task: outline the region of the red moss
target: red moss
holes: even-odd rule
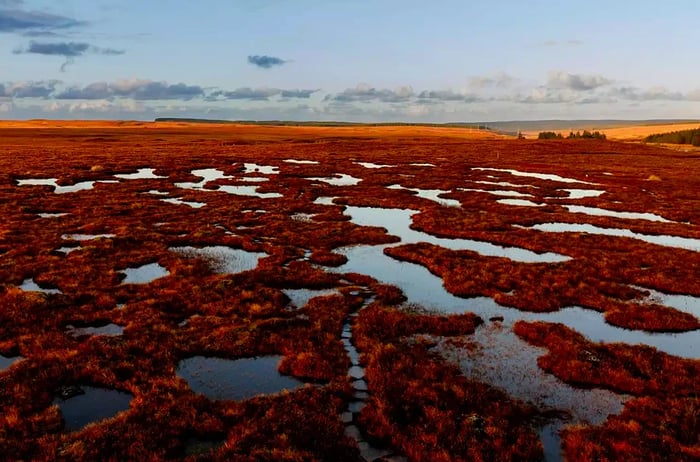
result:
[[[376,299],[378,302],[389,305],[397,305],[406,301],[406,297],[401,290],[394,286],[385,284],[367,284],[372,285],[372,289]]]
[[[563,381],[580,386],[605,388],[634,395],[679,396],[691,396],[698,393],[696,379],[700,372],[700,361],[680,358],[659,351],[652,347],[641,345],[630,345],[618,343],[604,344],[590,342],[581,335],[562,324],[518,321],[514,326],[514,332],[528,343],[549,349],[547,354],[538,358],[538,365],[546,371],[555,375]]]
[[[473,331],[477,319],[472,315],[457,315],[446,317],[404,314],[395,309],[375,304],[360,312],[355,325],[355,337],[357,345],[363,352],[362,358],[365,363],[365,375],[371,395],[360,416],[360,422],[370,438],[396,448],[413,460],[462,461],[495,458],[499,460],[538,460],[542,455],[542,447],[538,438],[528,424],[534,415],[534,410],[509,398],[503,393],[484,384],[469,380],[456,368],[447,364],[429,351],[432,343],[412,340],[414,334],[422,332],[438,335],[462,335]]]
[[[335,267],[340,266],[347,262],[347,257],[341,254],[325,251],[316,251],[309,257],[309,261],[316,264],[327,266]]]
[[[346,376],[349,362],[340,340],[343,322],[363,301],[354,291],[371,289],[378,303],[357,317],[353,328],[372,396],[360,420],[367,436],[386,441],[412,458],[425,460],[538,459],[542,451],[529,423],[533,411],[485,385],[470,381],[430,353],[432,334],[466,342],[480,320],[470,315],[440,317],[429,313],[407,313],[388,306],[404,301],[398,290],[360,274],[329,274],[313,264],[338,265],[344,261],[335,249],[354,244],[384,244],[398,241],[381,229],[354,225],[339,207],[314,204],[316,197],[340,197],[339,203],[416,209],[413,227],[436,235],[477,239],[541,252],[554,251],[574,258],[565,264],[526,264],[423,245],[403,246],[386,251],[393,257],[422,264],[444,280],[447,290],[462,296],[485,295],[522,310],[549,311],[573,304],[605,312],[608,320],[621,326],[652,330],[697,329],[697,320],[659,306],[638,304],[642,294],[629,285],[700,296],[700,253],[627,239],[571,233],[543,233],[512,226],[555,221],[626,227],[638,232],[700,238],[700,218],[695,197],[686,192],[700,190],[697,156],[677,152],[669,163],[667,151],[637,145],[591,142],[550,143],[466,140],[457,132],[249,127],[177,127],[126,123],[111,127],[31,130],[1,129],[0,206],[4,221],[0,233],[0,352],[27,358],[0,373],[0,454],[12,460],[145,460],[181,458],[188,437],[219,438],[225,443],[203,458],[214,460],[355,460],[357,452],[338,419],[352,393]],[[678,394],[644,406],[640,432],[621,430],[607,441],[595,429],[584,429],[564,439],[570,454],[601,454],[630,437],[650,440],[649,451],[666,450],[678,458],[697,456],[687,414],[673,414],[678,406],[689,406],[697,367],[648,349],[589,345],[562,331],[550,340],[562,348],[542,363],[566,379],[588,386],[604,386],[636,393]],[[218,404],[196,395],[174,373],[180,359],[200,354],[235,358],[268,354],[284,355],[281,371],[325,384],[282,395]],[[65,435],[58,410],[50,404],[58,386],[89,384],[126,391],[134,396],[130,409],[114,418]],[[587,206],[653,212],[683,224],[572,215],[557,203],[563,195],[552,182],[470,169],[493,166],[566,175],[605,185],[606,195],[578,201]],[[214,167],[236,176],[245,161],[281,167],[260,190],[283,193],[283,198],[264,199],[226,194],[215,189],[238,179],[213,181],[203,191],[177,189],[173,182],[197,181],[191,169]],[[255,270],[235,275],[215,275],[207,262],[170,253],[170,246],[222,245],[269,254]],[[527,189],[548,207],[520,208],[499,204],[489,195],[456,191],[473,180],[493,180],[490,175],[538,187]],[[95,185],[94,190],[58,195],[49,187],[17,186],[16,179],[56,177],[61,185],[104,179],[147,166],[170,178]],[[120,269],[150,262],[160,262],[171,274],[146,285],[121,285]],[[64,331],[67,323],[93,324],[97,320],[124,325],[123,336],[74,339]],[[290,311],[281,288],[325,288],[338,287],[343,295],[319,298],[300,310]],[[444,207],[405,191],[385,190],[395,182],[412,188],[452,189],[462,208]],[[339,171],[362,179],[361,187],[338,187],[309,181],[304,178],[330,176]],[[150,189],[208,204],[200,210],[161,202]],[[26,293],[15,287],[28,278],[63,291],[57,295]],[[60,236],[75,233],[113,233],[114,238],[71,243]],[[353,162],[359,159],[395,166],[388,171],[371,171]],[[286,158],[319,160],[318,165],[293,165],[280,161]],[[645,416],[655,410],[668,417],[660,427]],[[585,350],[604,360],[603,372],[596,370]],[[69,212],[62,218],[37,218],[40,212]],[[294,213],[315,214],[307,223],[290,219]],[[55,250],[66,245],[80,248],[66,256]],[[407,164],[427,161],[436,165],[427,169]],[[662,434],[659,445],[651,435],[656,430]],[[577,447],[577,438],[594,449]],[[500,151],[497,161],[484,154]],[[645,181],[653,174],[663,181]]]
[[[472,334],[477,326],[483,322],[480,318],[471,313],[450,315],[446,316],[411,314],[398,309],[377,304],[373,304],[362,311],[358,333],[368,335],[365,325],[370,325],[377,331],[372,335],[387,341],[419,334],[428,334],[438,336],[460,336]]]
[[[605,313],[605,320],[610,324],[629,329],[636,329],[663,332],[672,332],[676,331],[680,332],[700,329],[700,320],[691,314],[679,311],[675,309],[659,305],[651,305],[629,304],[623,308],[616,308]]]
[[[580,426],[565,429],[562,436],[563,448],[566,460],[577,462],[596,460],[603,460],[647,461],[652,460],[695,461],[700,460],[700,403],[696,397],[656,399],[645,397],[629,401],[620,415],[611,416],[604,424],[598,427]]]
[[[627,402],[621,415],[611,416],[600,426],[578,426],[565,429],[562,437],[564,452],[568,460],[577,461],[600,460],[628,460],[632,461],[663,460],[696,461],[700,453],[700,437],[697,377],[700,372],[700,361],[675,357],[646,346],[634,346],[622,344],[596,344],[588,341],[580,335],[560,324],[520,322],[514,325],[515,333],[533,345],[547,348],[549,353],[537,359],[540,367],[572,385],[587,387],[602,387],[642,397]]]
[[[606,313],[605,320],[620,327],[658,332],[678,332],[700,329],[700,321],[690,314],[657,304],[640,304],[633,301],[642,294],[623,282],[600,281],[601,275],[606,278],[615,276],[607,273],[611,269],[602,267],[599,262],[579,258],[558,264],[520,263],[504,258],[485,257],[469,251],[454,251],[425,243],[420,243],[388,248],[385,253],[396,259],[424,265],[434,274],[444,279],[445,288],[452,293],[464,297],[489,296],[500,304],[527,311],[546,312],[569,306],[582,306]]]

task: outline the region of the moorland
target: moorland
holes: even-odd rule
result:
[[[0,132],[0,453],[10,460],[347,460],[467,461],[472,460],[698,460],[700,456],[700,196],[700,154],[608,140],[521,140],[477,128],[400,126],[352,127],[267,126],[173,122],[37,122],[3,122]]]

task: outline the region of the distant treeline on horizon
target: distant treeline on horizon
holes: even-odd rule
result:
[[[366,127],[389,126],[412,126],[463,128],[472,129],[491,130],[488,125],[480,123],[418,123],[396,122],[380,122],[372,123],[352,122],[330,121],[296,121],[274,120],[259,121],[253,120],[235,120],[213,119],[187,118],[175,118],[164,117],[154,119],[155,122],[174,122],[197,123],[234,124],[266,125],[285,126],[310,126],[333,127]]]
[[[652,134],[645,138],[645,142],[656,143],[683,144],[689,144],[695,146],[700,146],[700,128],[696,129],[683,130],[657,134]]]

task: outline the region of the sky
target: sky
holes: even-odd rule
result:
[[[503,120],[572,119],[641,119],[686,118],[700,119],[700,2],[696,0],[590,0],[586,2],[490,0],[198,0],[0,0],[0,119],[117,119],[148,120],[158,117],[186,117],[257,120],[382,121],[419,122],[483,122]]]

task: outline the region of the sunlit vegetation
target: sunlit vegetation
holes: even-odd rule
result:
[[[610,417],[606,423],[599,427],[580,426],[565,430],[563,444],[567,460],[583,461],[592,460],[642,460],[652,454],[672,460],[697,460],[700,446],[700,430],[697,377],[700,372],[700,361],[677,358],[657,351],[647,346],[618,344],[593,344],[562,324],[528,323],[520,321],[513,327],[517,335],[534,345],[547,348],[549,352],[538,359],[539,366],[564,381],[577,386],[606,388],[640,397],[628,402],[622,415]]]
[[[601,427],[575,427],[565,430],[563,445],[569,461],[611,460],[648,460],[652,457],[662,460],[687,461],[697,461],[700,457],[700,442],[698,438],[700,431],[700,404],[699,397],[688,397],[657,399],[646,397],[635,399],[627,403],[625,410],[618,416],[613,416]]]
[[[412,460],[463,461],[493,458],[497,460],[538,460],[542,454],[542,448],[531,426],[536,414],[534,409],[512,400],[503,393],[484,384],[466,379],[456,367],[446,364],[429,350],[434,345],[429,336],[463,336],[473,332],[480,319],[467,315],[457,315],[446,317],[406,313],[377,303],[361,311],[356,330],[357,345],[362,351],[371,398],[360,416],[370,438],[398,448]]]
[[[491,132],[466,139],[464,129],[450,128],[441,136],[437,127],[292,127],[149,125],[133,123],[122,126],[31,130],[2,128],[0,151],[0,356],[19,359],[0,371],[0,455],[9,460],[323,460],[356,461],[360,450],[340,417],[356,399],[348,372],[351,362],[343,343],[343,326],[350,322],[368,387],[366,405],[355,420],[365,440],[413,460],[539,460],[543,450],[537,430],[543,412],[476,378],[469,378],[433,350],[439,337],[469,346],[484,320],[469,312],[469,297],[485,296],[522,312],[553,312],[576,304],[612,325],[647,332],[691,332],[698,329],[698,317],[647,299],[647,290],[700,297],[700,252],[623,238],[582,233],[546,233],[527,228],[540,222],[583,223],[650,234],[700,239],[699,158],[691,153],[678,152],[670,163],[666,151],[653,147],[592,140],[557,143],[533,140],[495,140]],[[543,370],[577,387],[602,387],[635,396],[621,413],[599,427],[575,427],[565,430],[563,444],[569,460],[660,460],[670,454],[677,460],[697,459],[698,359],[682,359],[641,345],[596,344],[565,326],[519,323],[514,330],[524,340],[550,350],[537,361]],[[194,392],[176,372],[181,361],[197,356],[233,359],[280,355],[279,371],[305,383],[300,388],[238,401],[214,401]],[[345,246],[393,245],[384,252],[396,261],[419,264],[441,279],[448,292],[464,298],[465,313],[451,315],[404,304],[406,296],[399,288],[360,273],[342,273]],[[525,263],[422,243],[403,245],[383,228],[355,225],[344,212],[344,205],[413,209],[412,229],[446,238],[472,239],[539,253],[553,252],[571,258],[560,263]],[[128,410],[69,432],[55,400],[72,387],[96,387],[130,394]],[[581,186],[473,168],[477,167],[514,169],[577,178],[606,193],[572,202],[564,189]],[[260,256],[256,267],[238,271],[218,260],[172,249],[222,246]],[[668,222],[572,214],[563,205],[573,203],[612,210],[656,213]],[[499,203],[488,191],[507,189],[530,194],[541,207],[520,207]],[[129,283],[123,270],[156,264],[168,271],[149,283]],[[304,306],[292,307],[283,289],[335,289],[337,293],[313,298]],[[63,186],[95,181],[92,188],[58,194],[53,185],[18,186],[21,179],[51,179]],[[254,185],[271,197],[240,196],[218,188],[249,184],[244,177],[265,177]],[[175,184],[201,182],[192,170],[216,168],[223,174],[200,188],[186,189]],[[442,190],[460,206],[447,207],[416,194],[415,189]],[[76,329],[114,325],[124,329],[116,335],[74,335]],[[310,178],[328,178],[340,173],[362,180],[357,186],[327,184]],[[279,173],[245,172],[245,162],[277,167]],[[128,179],[114,175],[131,173],[150,168],[155,178]],[[199,208],[161,201],[165,197],[207,204]],[[19,289],[27,279],[51,293]],[[370,170],[356,162],[389,166]]]
[[[469,251],[452,251],[421,242],[388,249],[384,252],[397,259],[423,265],[435,274],[443,278],[446,287],[450,292],[464,297],[487,296],[506,306],[512,306],[526,311],[547,312],[570,306],[582,306],[605,312],[606,320],[611,324],[630,329],[638,329],[650,331],[688,331],[700,328],[700,322],[694,315],[656,304],[642,304],[637,300],[643,294],[620,281],[609,280],[601,281],[598,263],[577,259],[555,264],[518,263],[504,258],[484,257]],[[599,263],[610,263],[603,260]]]
[[[688,130],[682,130],[665,133],[653,134],[646,137],[644,141],[651,143],[689,144],[695,146],[700,146],[700,128],[696,129]]]

